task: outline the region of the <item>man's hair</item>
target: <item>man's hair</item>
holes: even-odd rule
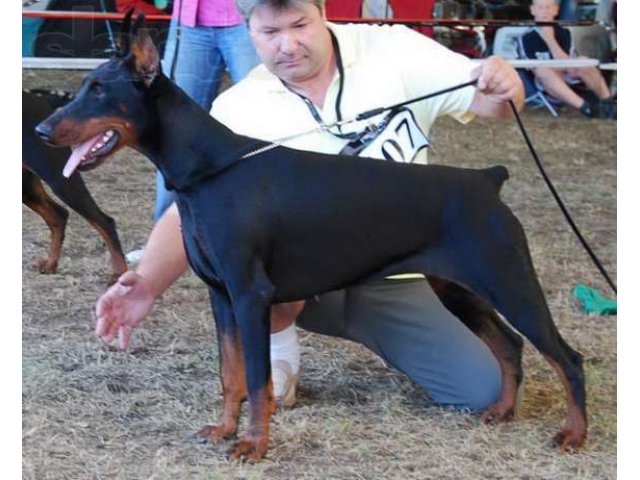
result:
[[[258,6],[266,6],[276,10],[281,10],[292,6],[296,4],[307,3],[315,5],[321,12],[325,4],[325,0],[235,0],[236,7],[241,16],[248,22],[253,9]]]

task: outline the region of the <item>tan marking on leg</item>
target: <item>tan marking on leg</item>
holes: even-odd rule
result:
[[[220,421],[217,425],[207,425],[196,433],[196,439],[208,438],[215,443],[219,442],[236,434],[238,425],[238,420],[241,410],[241,403],[246,399],[247,393],[243,354],[239,339],[228,334],[218,339],[220,350],[220,369],[223,403]]]
[[[229,453],[229,459],[233,461],[238,460],[245,460],[253,463],[262,459],[266,454],[268,448],[270,423],[271,416],[276,407],[272,382],[270,379],[264,389],[260,391],[254,401],[250,402],[250,407],[249,430],[247,434],[240,438]]]
[[[489,407],[483,412],[482,419],[485,423],[497,423],[509,421],[515,417],[516,411],[515,412],[519,384],[517,380],[518,370],[506,357],[499,341],[488,335],[482,333],[478,335],[480,339],[484,341],[498,361],[501,372],[501,391],[499,401]]]
[[[49,228],[51,233],[49,252],[48,257],[38,261],[37,268],[40,273],[55,273],[61,254],[68,214],[66,216],[61,214],[65,209],[56,203],[48,194],[39,180],[33,182],[34,189],[29,197],[23,196],[23,202],[36,213],[41,216]]]
[[[567,397],[567,410],[565,424],[561,431],[555,435],[554,440],[560,451],[564,451],[571,452],[576,451],[583,446],[587,435],[587,424],[586,413],[581,406],[577,404],[571,388],[571,385],[562,368],[555,360],[545,356],[547,360],[554,368],[557,372],[565,389]]]

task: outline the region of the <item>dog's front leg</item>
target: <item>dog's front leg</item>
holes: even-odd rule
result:
[[[247,393],[244,364],[239,334],[230,301],[225,291],[211,287],[209,289],[212,308],[216,324],[217,336],[219,347],[220,374],[222,387],[223,407],[220,423],[216,425],[208,425],[204,427],[195,434],[196,441],[204,443],[210,440],[216,443],[223,439],[228,438],[236,434],[241,407],[241,402],[245,400]]]
[[[247,434],[241,437],[230,452],[229,459],[234,460],[246,460],[252,462],[258,461],[265,456],[268,447],[270,419],[276,407],[271,378],[269,351],[269,317],[273,288],[267,280],[260,282],[255,282],[251,289],[238,295],[234,299],[234,310],[241,335],[244,356],[249,402],[249,429]]]

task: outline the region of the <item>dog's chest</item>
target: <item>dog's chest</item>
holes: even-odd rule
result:
[[[189,202],[180,199],[180,194],[178,196],[177,204],[180,212],[181,222],[181,228],[184,245],[189,263],[194,272],[209,286],[217,288],[224,287],[219,266],[216,265],[215,255],[211,248],[211,244],[207,236],[207,231],[203,222],[198,217],[190,207]]]

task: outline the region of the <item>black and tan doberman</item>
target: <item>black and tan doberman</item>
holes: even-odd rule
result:
[[[67,149],[54,149],[45,145],[33,130],[37,124],[69,101],[67,95],[44,91],[23,91],[22,98],[22,202],[43,218],[52,233],[48,256],[38,261],[36,267],[42,273],[55,273],[59,262],[69,213],[66,208],[54,201],[44,188],[43,180],[61,200],[84,218],[94,227],[104,240],[110,255],[111,267],[110,281],[115,281],[127,268],[114,220],[100,209],[91,195],[79,173],[72,174],[68,179],[62,175],[62,170],[71,152]]]
[[[249,398],[249,428],[231,449],[231,458],[254,461],[264,456],[268,447],[270,418],[275,408],[270,373],[269,350],[269,313],[271,304],[297,300],[391,274],[421,272],[430,278],[445,304],[491,347],[503,370],[502,398],[484,415],[487,421],[502,421],[512,417],[516,394],[522,376],[521,361],[522,340],[493,313],[497,310],[549,360],[559,373],[568,398],[567,422],[554,438],[562,450],[580,448],[587,434],[584,376],[581,355],[570,348],[556,329],[533,267],[522,225],[499,197],[500,186],[508,175],[504,166],[478,170],[431,165],[424,166],[306,152],[276,146],[257,155],[246,155],[267,143],[235,134],[205,113],[161,72],[158,53],[138,17],[130,33],[123,32],[119,55],[90,73],[73,101],[36,127],[40,136],[53,145],[80,145],[64,172],[95,167],[115,150],[127,145],[145,154],[161,171],[169,188],[175,190],[182,223],[182,232],[191,267],[209,287],[220,349],[223,408],[221,423],[205,427],[196,435],[218,441],[236,434],[241,402]]]

